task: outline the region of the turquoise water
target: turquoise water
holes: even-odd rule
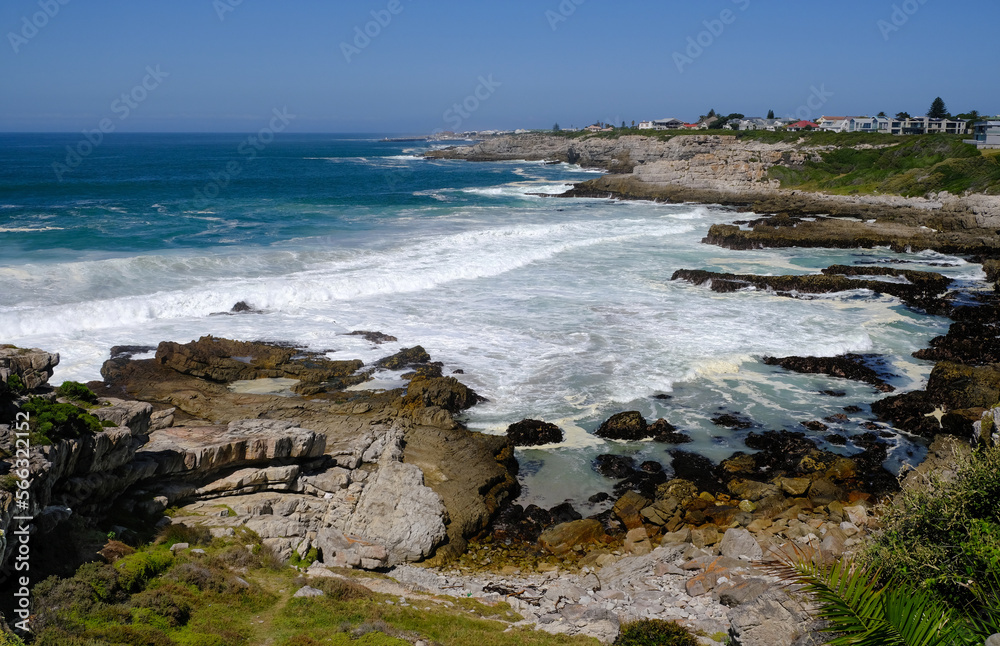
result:
[[[641,410],[650,420],[663,416],[696,439],[691,447],[719,460],[742,447],[741,435],[710,424],[720,409],[745,412],[766,428],[791,428],[875,397],[870,387],[822,377],[790,375],[758,363],[761,355],[833,355],[849,351],[885,354],[892,382],[901,389],[920,388],[931,367],[908,356],[947,328],[946,320],[914,314],[893,299],[861,290],[800,301],[754,292],[721,295],[669,279],[679,267],[762,273],[808,273],[833,263],[906,262],[907,268],[939,270],[965,282],[982,278],[980,266],[937,254],[895,254],[888,251],[783,250],[731,251],[699,243],[711,224],[747,217],[714,205],[672,205],[547,197],[596,174],[577,167],[524,162],[476,163],[415,158],[427,145],[380,142],[381,137],[283,135],[257,152],[239,135],[111,135],[59,179],[53,169],[81,139],[72,135],[0,135],[0,341],[58,351],[63,359],[53,381],[96,379],[112,345],[186,341],[205,335],[286,341],[368,361],[418,343],[489,400],[468,412],[469,428],[494,433],[527,416],[557,423],[568,432],[562,445],[524,452],[526,499],[547,504],[585,497],[607,483],[590,471],[589,461],[600,452],[621,452],[670,463],[662,445],[608,443],[590,434],[600,421],[620,410]],[[346,333],[361,328],[398,336],[399,342],[378,347]],[[264,314],[218,317],[239,301],[247,301]],[[834,428],[849,435],[862,431],[863,413]],[[895,459],[920,450],[901,437]],[[383,373],[377,385],[401,386],[398,373]],[[843,399],[819,394],[830,389],[848,392]]]

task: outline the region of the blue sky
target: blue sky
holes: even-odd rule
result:
[[[428,132],[438,129],[541,128],[669,117],[693,120],[710,109],[762,117],[771,108],[779,115],[925,113],[934,97],[941,95],[952,112],[1000,113],[1000,4],[994,0],[846,0],[835,3],[740,0],[674,1],[522,0],[5,0],[0,10],[0,131],[75,131],[98,128],[102,119],[110,119],[118,131],[254,131],[266,126],[276,108],[294,115],[289,132]]]

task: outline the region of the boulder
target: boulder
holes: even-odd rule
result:
[[[483,400],[472,390],[453,377],[433,377],[429,378],[422,375],[417,375],[412,378],[407,389],[407,401],[417,402],[426,407],[436,406],[452,413],[456,413],[471,407]]]
[[[533,419],[525,419],[508,426],[506,432],[507,436],[515,446],[535,446],[562,442],[564,438],[564,432],[556,425]]]
[[[620,519],[627,529],[634,529],[642,526],[642,517],[641,512],[651,502],[636,492],[629,491],[624,494],[615,504],[612,510],[613,514]]]
[[[607,420],[595,431],[595,435],[604,439],[621,440],[641,440],[650,437],[648,424],[639,411],[628,411],[616,414]]]
[[[102,420],[113,422],[116,426],[129,428],[134,435],[145,435],[150,429],[152,412],[153,408],[151,404],[144,402],[118,400],[109,398],[105,400],[110,406],[91,409],[87,412]]]
[[[397,353],[374,362],[376,366],[388,370],[399,370],[412,365],[428,363],[432,357],[425,351],[423,347],[418,345],[411,348],[404,348]]]
[[[721,555],[735,559],[743,559],[751,561],[758,561],[763,558],[763,553],[762,549],[757,541],[751,533],[745,529],[741,529],[731,528],[726,531],[719,546]]]
[[[33,390],[43,385],[47,384],[60,360],[59,353],[49,353],[39,349],[24,349],[9,345],[0,345],[0,381],[6,383],[11,375],[17,375],[27,390]]]
[[[593,466],[594,470],[602,476],[619,479],[627,478],[635,473],[637,469],[636,461],[632,457],[610,454],[604,454],[597,457],[594,461]]]
[[[539,547],[559,556],[569,553],[578,545],[585,546],[602,542],[605,536],[604,527],[599,521],[592,519],[583,519],[557,525],[543,532],[538,541]]]

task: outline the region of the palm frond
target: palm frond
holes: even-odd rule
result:
[[[771,563],[768,569],[785,582],[800,585],[818,604],[818,617],[830,623],[823,631],[834,634],[828,643],[834,646],[958,646],[977,643],[977,631],[964,617],[926,592],[895,583],[884,587],[878,586],[878,572],[869,572],[849,558],[827,565],[805,561],[799,552],[797,560]]]

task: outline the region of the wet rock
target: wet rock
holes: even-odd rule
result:
[[[550,509],[549,514],[554,524],[579,520],[583,518],[581,514],[575,510],[571,503],[565,502]]]
[[[407,390],[407,400],[419,402],[424,407],[436,406],[453,413],[469,408],[483,400],[479,395],[453,377],[426,378],[418,375],[411,380]]]
[[[825,424],[819,421],[813,420],[815,421],[802,422],[801,425],[810,430],[816,432],[823,432],[829,430],[829,427]]]
[[[525,419],[510,425],[505,432],[515,446],[534,446],[562,442],[564,438],[564,432],[556,425],[533,419]]]
[[[245,301],[239,301],[230,309],[230,313],[258,313],[260,312]]]
[[[429,354],[425,351],[423,347],[418,345],[411,348],[404,348],[397,353],[388,357],[382,358],[375,362],[375,366],[388,370],[398,370],[413,365],[428,363],[431,359]]]
[[[353,336],[361,336],[366,340],[377,345],[390,342],[396,342],[398,338],[376,331],[353,331],[347,334]]]
[[[610,494],[606,492],[600,492],[593,495],[588,498],[588,502],[595,503],[599,503],[604,502],[612,498]]]
[[[787,357],[783,358],[765,357],[762,362],[768,365],[778,366],[791,371],[809,374],[825,374],[830,376],[858,381],[872,385],[881,392],[891,392],[895,389],[883,380],[877,373],[865,364],[865,357],[854,354],[846,354],[836,357]]]
[[[699,490],[714,493],[723,492],[725,488],[723,483],[716,474],[716,465],[706,457],[677,449],[671,449],[667,451],[672,456],[672,467],[676,478],[684,480],[694,484]]]
[[[657,419],[648,429],[655,441],[668,444],[679,444],[688,443],[694,440],[684,433],[677,431],[675,427],[664,419]]]
[[[493,536],[499,541],[508,543],[517,542],[529,544],[536,542],[543,531],[553,524],[551,513],[535,505],[530,505],[526,508],[516,504],[505,507],[493,522],[491,526]]]
[[[603,423],[595,432],[596,436],[606,439],[621,440],[641,440],[650,437],[648,424],[639,411],[628,411],[614,415]]]
[[[727,413],[716,417],[711,420],[716,425],[732,429],[746,429],[754,427],[755,425],[753,421],[745,417]]]
[[[611,478],[620,479],[626,478],[634,474],[637,470],[635,461],[632,457],[609,454],[604,454],[597,457],[593,463],[593,467],[596,472],[603,476]]]
[[[844,436],[834,433],[825,436],[824,439],[831,444],[838,446],[846,446],[847,440]]]

